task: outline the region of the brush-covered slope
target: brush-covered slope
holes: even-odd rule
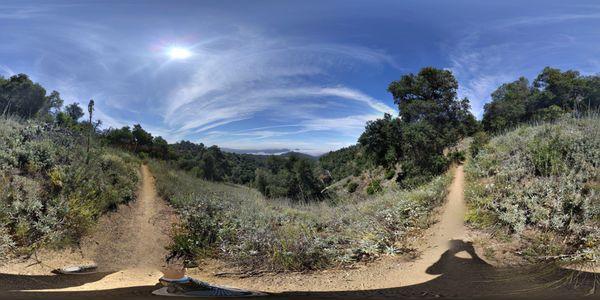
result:
[[[517,252],[529,259],[538,260],[557,259],[570,262],[597,262],[600,257],[600,119],[596,116],[579,119],[564,119],[556,122],[533,126],[525,126],[491,139],[467,165],[468,186],[466,195],[471,209],[466,219],[472,224],[511,236],[513,240],[519,240],[520,246]]]
[[[116,150],[100,146],[92,140],[89,161],[87,158],[86,139],[77,128],[69,128],[33,121],[20,121],[13,119],[0,119],[0,260],[15,252],[27,253],[41,246],[65,246],[77,241],[103,212],[119,204],[134,198],[138,177],[137,169],[140,163],[132,156]]]

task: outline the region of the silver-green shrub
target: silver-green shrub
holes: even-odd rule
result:
[[[517,235],[528,229],[544,234],[562,236],[564,241],[558,251],[544,251],[543,247],[529,253],[538,258],[555,257],[571,261],[600,261],[600,118],[593,116],[580,119],[564,119],[557,122],[532,126],[523,126],[513,131],[493,138],[467,165],[468,188],[466,194],[470,205],[469,222],[484,227],[502,227]]]
[[[92,148],[90,161],[86,163],[86,157],[84,137],[72,130],[33,121],[20,121],[9,119],[0,119],[0,254],[5,257],[9,249],[29,251],[43,245],[63,246],[78,240],[94,222],[101,213],[116,205],[133,199],[138,180],[137,169],[140,163],[130,155],[94,144]]]

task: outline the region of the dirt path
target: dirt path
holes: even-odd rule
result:
[[[154,180],[147,166],[143,165],[140,169],[142,181],[136,201],[126,205],[120,205],[116,211],[102,216],[92,233],[82,241],[81,248],[57,253],[51,251],[39,253],[38,258],[42,263],[32,265],[32,260],[9,263],[0,269],[0,273],[20,275],[48,275],[52,269],[69,265],[92,262],[98,263],[100,274],[110,274],[99,280],[81,285],[77,284],[70,286],[65,282],[65,291],[79,291],[108,289],[155,284],[162,273],[158,271],[162,264],[166,251],[165,247],[170,241],[169,233],[173,223],[177,221],[175,213],[168,205],[157,196],[155,189]],[[57,291],[52,283],[45,284],[44,280],[37,280],[38,290],[52,290]],[[67,282],[74,278],[62,278]],[[53,276],[49,276],[47,280],[53,280]],[[19,289],[17,285],[12,289]],[[31,289],[27,286],[23,289]],[[46,285],[51,289],[45,289]]]

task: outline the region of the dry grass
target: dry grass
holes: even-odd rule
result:
[[[338,201],[297,204],[285,199],[271,200],[266,199],[256,191],[245,187],[202,181],[183,172],[173,170],[163,163],[153,161],[150,166],[157,179],[159,194],[168,199],[183,215],[185,222],[175,239],[172,251],[196,258],[211,256],[224,257],[249,270],[266,270],[270,271],[319,269],[334,266],[350,264],[357,261],[373,259],[382,254],[393,254],[408,251],[410,240],[419,232],[430,225],[430,212],[444,200],[451,175],[447,174],[436,178],[429,184],[411,191],[393,190],[389,189],[379,195],[358,201]]]

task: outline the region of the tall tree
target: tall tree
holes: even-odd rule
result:
[[[89,163],[90,155],[90,150],[91,136],[95,129],[92,122],[94,107],[94,100],[92,99],[91,98],[88,104],[89,128],[87,142],[87,152],[86,150],[87,155],[86,160],[86,164]]]
[[[134,147],[134,151],[138,152],[139,151],[147,151],[150,149],[148,149],[152,144],[153,139],[152,135],[148,132],[144,130],[140,124],[135,124],[132,131],[133,138],[135,146]]]
[[[64,102],[64,101],[60,96],[59,92],[55,91],[51,91],[50,95],[46,96],[46,107],[43,109],[47,112],[54,115],[58,113],[61,109]]]
[[[158,157],[162,159],[167,159],[169,150],[168,146],[168,142],[161,137],[162,136],[156,136],[158,137],[154,137],[152,144],[153,148],[152,152],[155,157]]]
[[[519,79],[513,82],[503,84],[491,94],[491,102],[485,105],[482,123],[485,130],[495,132],[507,128],[512,127],[527,119],[527,110],[532,93],[528,80],[524,77],[520,77]]]
[[[366,155],[377,165],[390,166],[397,162],[398,158],[402,156],[402,133],[399,118],[394,118],[389,114],[385,113],[384,118],[372,121],[368,121],[364,131],[359,138],[359,143],[364,147]]]
[[[575,109],[580,101],[584,99],[585,86],[585,82],[578,71],[570,70],[563,72],[559,69],[547,67],[537,76],[532,86],[536,89],[530,112],[535,110],[542,109],[555,105],[561,108],[565,111],[569,111]]]
[[[44,108],[48,109],[49,107],[46,96],[46,90],[40,85],[31,81],[27,75],[23,74],[19,74],[10,77],[8,80],[0,76],[0,113],[7,115],[15,115],[26,118],[32,118],[42,111]]]
[[[473,130],[467,127],[472,123],[473,117],[469,110],[470,106],[468,99],[457,99],[458,82],[449,70],[443,70],[425,66],[417,75],[411,74],[403,75],[400,80],[394,81],[389,85],[388,90],[393,96],[395,103],[399,106],[401,122],[409,124],[413,123],[426,122],[434,128],[437,135],[441,135],[442,147],[453,146],[462,136],[466,135]]]
[[[84,114],[83,109],[78,105],[80,104],[76,102],[66,106],[65,109],[66,114],[74,121],[77,122],[80,118],[84,116]]]

